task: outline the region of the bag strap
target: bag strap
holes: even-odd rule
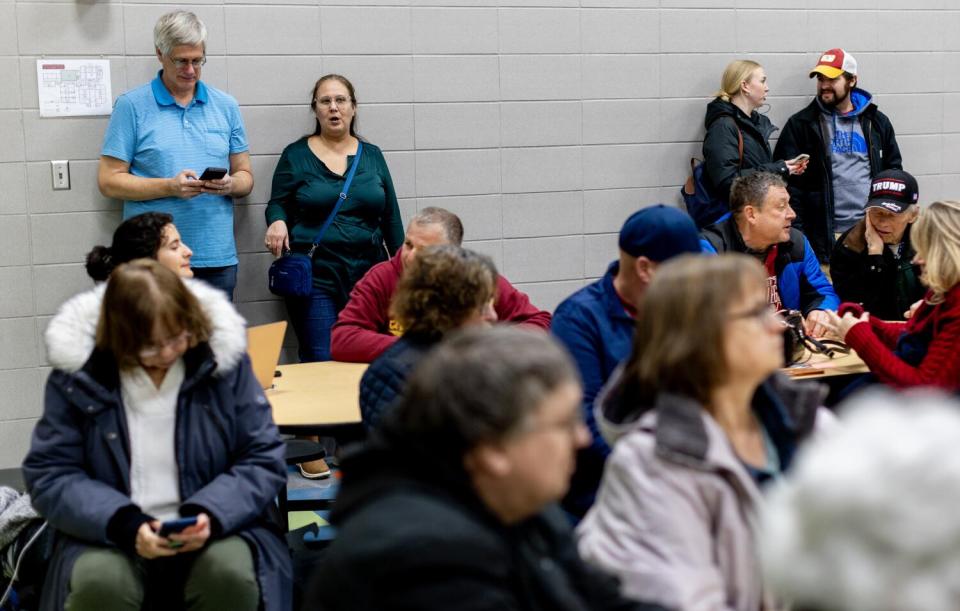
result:
[[[329,215],[315,238],[307,255],[312,258],[314,252],[321,241],[324,234],[338,213],[342,205],[347,198],[350,187],[360,161],[363,147],[362,141],[358,141],[358,146],[355,156],[345,180],[343,190],[339,195],[333,211]]]
[[[742,169],[742,167],[744,156],[744,143],[742,133],[739,127],[734,119],[735,127],[738,133],[738,148],[739,158],[738,169]]]

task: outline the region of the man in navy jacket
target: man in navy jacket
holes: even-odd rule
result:
[[[790,205],[790,198],[783,179],[771,173],[760,172],[735,180],[731,189],[731,217],[705,228],[701,233],[703,250],[707,253],[740,252],[755,256],[768,272],[768,302],[778,309],[799,310],[804,316],[806,333],[814,337],[822,337],[827,329],[823,325],[826,318],[825,310],[837,310],[839,300],[830,282],[821,270],[818,260],[808,241],[800,231],[791,226],[796,216]]]
[[[658,264],[676,255],[700,252],[696,227],[691,218],[685,212],[660,204],[642,209],[630,216],[619,233],[619,259],[611,263],[603,277],[577,291],[558,306],[553,317],[552,332],[565,346],[576,361],[583,383],[583,411],[592,435],[591,445],[579,452],[576,471],[564,504],[565,510],[580,518],[592,504],[610,448],[600,435],[593,413],[593,401],[613,371],[630,353],[635,319],[640,301],[653,276]]]

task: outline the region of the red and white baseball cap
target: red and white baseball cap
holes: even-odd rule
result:
[[[809,75],[812,79],[817,73],[822,74],[828,78],[833,79],[838,77],[845,72],[853,75],[857,75],[857,62],[853,56],[845,51],[841,48],[835,48],[826,51],[821,55],[817,64],[811,71]]]

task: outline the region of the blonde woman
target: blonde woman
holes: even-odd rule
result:
[[[768,92],[767,77],[762,66],[752,60],[734,60],[724,70],[720,88],[707,106],[704,123],[706,132],[702,150],[705,164],[705,177],[714,197],[724,201],[728,200],[731,184],[735,178],[757,171],[767,171],[785,178],[789,174],[800,174],[806,169],[806,160],[799,157],[792,160],[773,161],[768,139],[779,128],[773,125],[767,116],[756,112],[765,103]]]
[[[922,211],[910,235],[917,252],[914,261],[922,266],[921,281],[928,289],[923,301],[907,322],[888,322],[874,318],[854,304],[841,305],[842,317],[829,312],[828,327],[854,349],[869,367],[871,372],[880,382],[896,387],[932,386],[954,391],[960,389],[960,356],[956,349],[960,339],[960,201],[936,201]]]

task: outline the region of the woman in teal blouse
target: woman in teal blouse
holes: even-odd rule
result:
[[[299,343],[299,355],[302,362],[330,360],[330,331],[353,286],[372,265],[389,257],[403,244],[403,228],[394,186],[382,152],[374,145],[364,142],[360,161],[346,201],[325,233],[313,259],[313,291],[309,297],[284,299]],[[267,230],[264,243],[276,257],[288,249],[306,253],[336,202],[360,142],[355,130],[356,100],[353,85],[344,76],[329,74],[318,80],[313,89],[311,107],[316,116],[315,132],[287,146],[282,154],[274,174],[270,201],[266,209]]]

